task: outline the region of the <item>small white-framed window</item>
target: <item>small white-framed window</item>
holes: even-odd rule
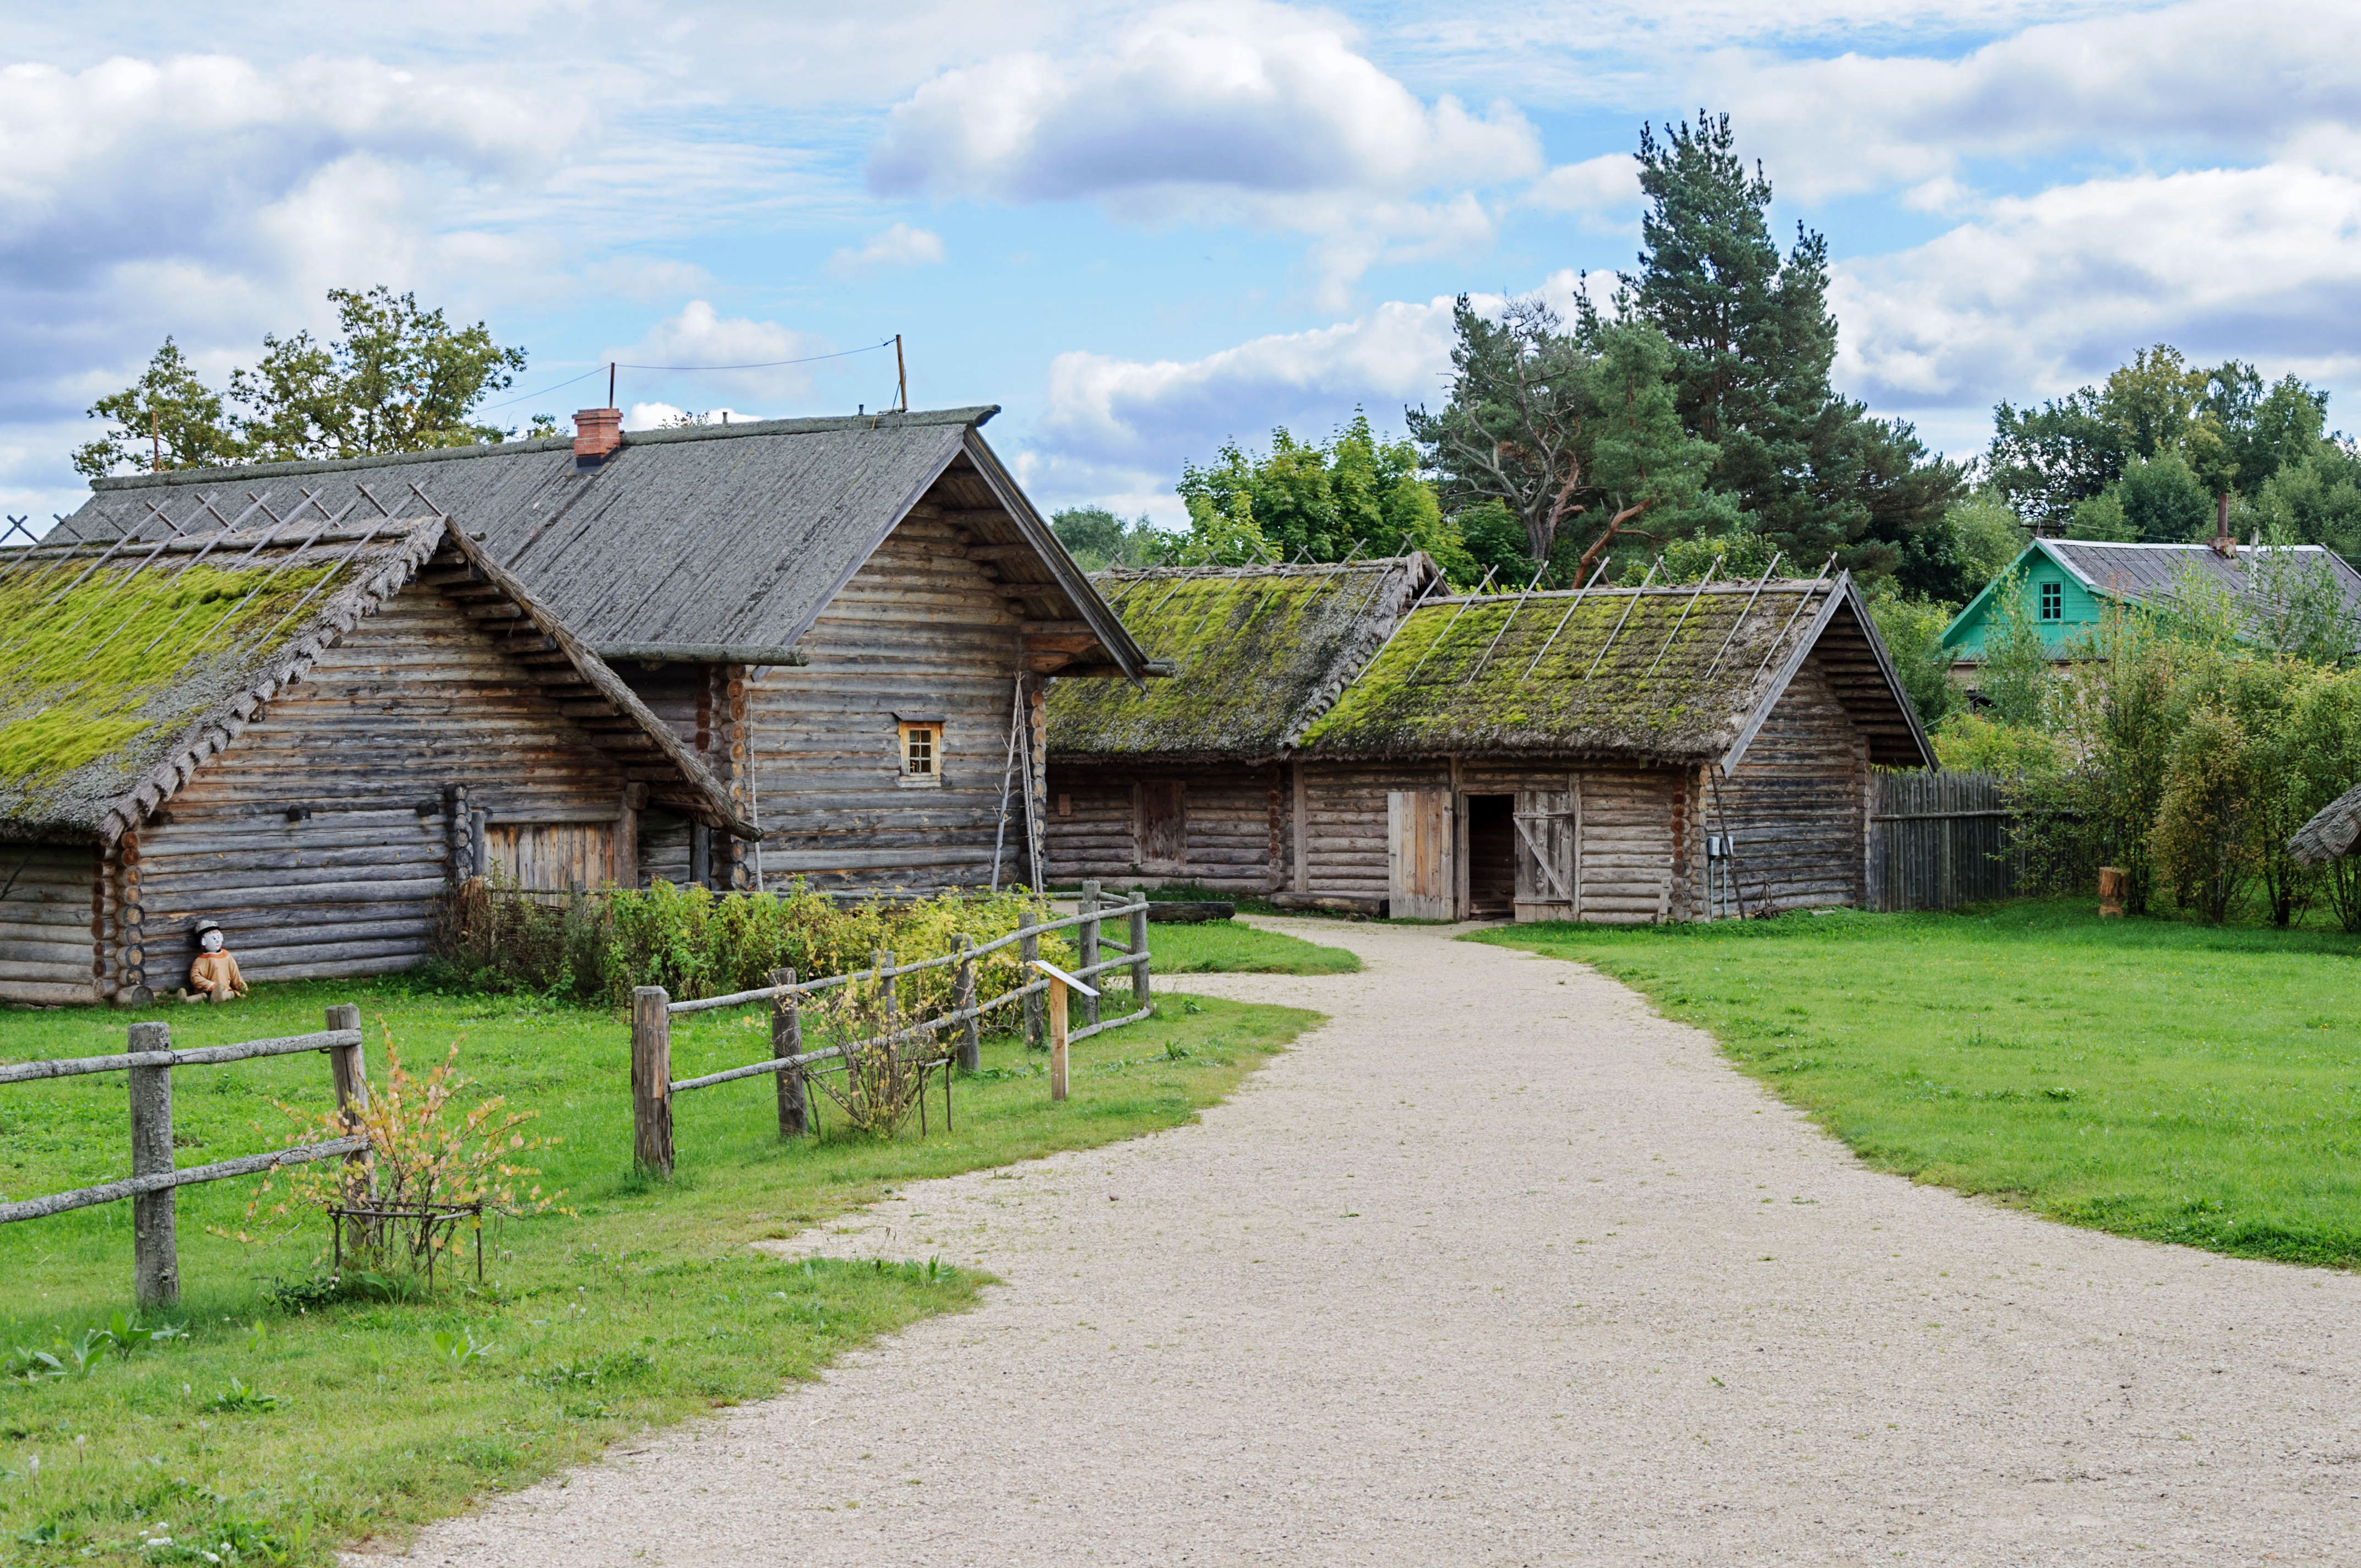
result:
[[[943,751],[944,719],[941,716],[896,714],[900,768],[896,782],[902,787],[939,787],[941,784],[944,762]]]

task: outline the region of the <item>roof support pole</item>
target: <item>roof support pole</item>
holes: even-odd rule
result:
[[[1734,620],[1707,673],[1704,680],[1710,681],[1730,643],[1784,554],[1777,551],[1756,583],[1739,616]]]
[[[1659,651],[1658,654],[1642,676],[1643,681],[1653,676],[1685,621],[1719,569],[1722,557],[1717,556],[1690,600],[1684,608]]]
[[[1522,591],[1492,640],[1462,684],[1471,684],[1488,663],[1490,657],[1537,586],[1539,578],[1547,569],[1547,563],[1543,562]]]
[[[1591,665],[1585,674],[1586,681],[1594,676],[1608,652],[1624,627],[1663,562],[1661,555],[1650,567],[1642,583],[1633,592],[1633,596],[1608,638],[1601,645]]]
[[[1833,551],[1805,592],[1799,596],[1797,605],[1777,636],[1766,649],[1752,678],[1759,679],[1779,647],[1783,643],[1805,608],[1810,604],[1814,590],[1826,579],[1826,572],[1837,557]]]
[[[1521,684],[1529,680],[1587,594],[1608,569],[1609,560],[1602,559],[1590,580],[1578,589],[1565,612],[1520,679]]]
[[[1460,605],[1449,622],[1405,676],[1403,685],[1410,685],[1437,647],[1446,641],[1459,620],[1489,583],[1497,569],[1497,565],[1488,569],[1476,588]]]

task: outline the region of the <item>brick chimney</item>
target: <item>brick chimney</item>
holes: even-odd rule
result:
[[[2217,497],[2217,530],[2210,547],[2224,559],[2235,559],[2237,547],[2229,532],[2227,518],[2229,496],[2226,492]],[[577,452],[581,448],[577,440]]]
[[[609,407],[577,411],[574,418],[576,428],[574,452],[578,461],[600,463],[622,445],[620,409]]]

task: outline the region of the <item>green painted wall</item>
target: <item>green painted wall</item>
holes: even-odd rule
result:
[[[2028,547],[2009,570],[2019,577],[2016,588],[2047,648],[2062,653],[2067,643],[2100,622],[2103,601],[2036,544]],[[1998,598],[1999,584],[1968,606],[1945,632],[1943,643],[1959,659],[1982,660],[1988,621]],[[2061,620],[2038,620],[2041,584],[2055,583],[2061,587]]]

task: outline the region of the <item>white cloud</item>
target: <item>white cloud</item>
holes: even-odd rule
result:
[[[1492,221],[1471,193],[1539,170],[1538,137],[1520,112],[1502,102],[1479,114],[1447,94],[1427,104],[1359,53],[1346,27],[1333,16],[1245,0],[1170,7],[1146,16],[1103,47],[1064,55],[1020,52],[943,72],[895,107],[868,166],[871,186],[883,193],[1016,203],[1093,201],[1127,221],[1153,224],[1237,222],[1326,237],[1320,254],[1327,296],[1407,238],[1423,255],[1440,232],[1455,246],[1488,239]]]
[[[1971,219],[1929,243],[1890,256],[1851,261],[1837,268],[1830,298],[1843,328],[1838,378],[1850,391],[1893,409],[1963,407],[2057,393],[2103,374],[2139,346],[2167,339],[2199,358],[2235,356],[2309,378],[2347,378],[2361,367],[2361,169],[2285,164],[2096,180],[1989,203]]]
[[[832,345],[821,338],[771,321],[723,317],[706,300],[688,302],[678,313],[653,324],[634,345],[604,352],[600,357],[620,362],[621,376],[638,383],[735,391],[736,395],[781,401],[810,394],[813,365],[779,362],[807,361],[830,353]],[[678,410],[672,405],[651,402],[643,406]]]
[[[873,275],[881,271],[944,262],[945,249],[939,235],[898,221],[857,248],[840,248],[832,254],[829,269],[836,276],[848,280]]]
[[[746,422],[764,417],[733,408],[724,407],[690,411],[662,401],[633,402],[624,413],[623,427],[630,431],[643,431],[665,428],[689,423],[724,424]]]
[[[1613,153],[1552,169],[1530,186],[1523,198],[1528,204],[1560,212],[1584,212],[1636,207],[1640,199],[1636,159],[1627,153]]]

